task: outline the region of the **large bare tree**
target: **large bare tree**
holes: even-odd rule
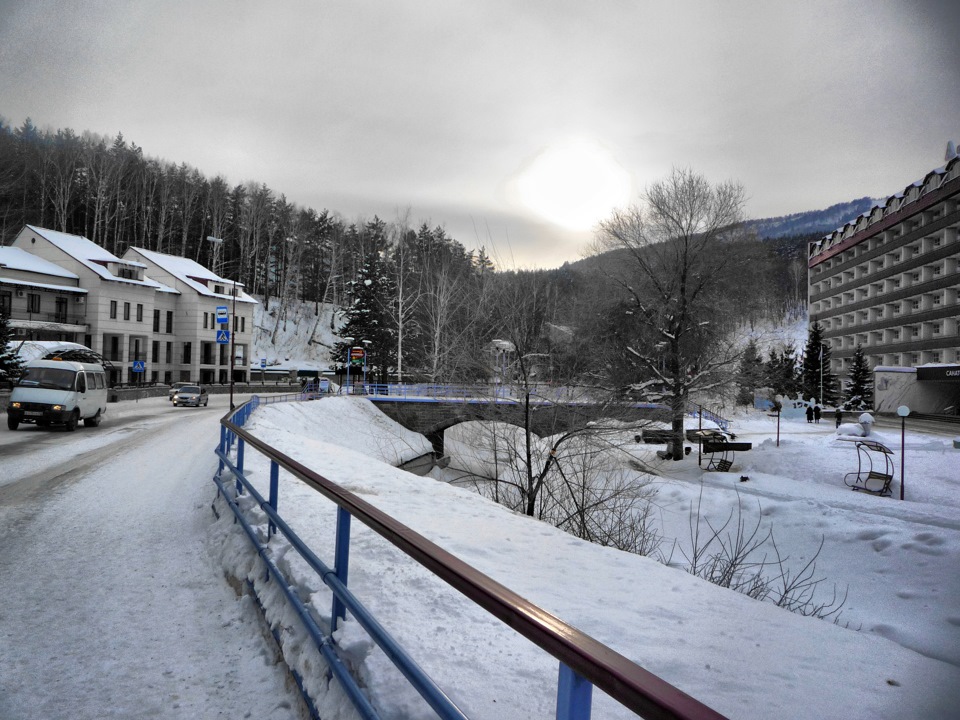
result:
[[[668,177],[651,185],[641,197],[641,203],[615,213],[599,227],[597,250],[620,252],[624,257],[613,277],[623,291],[626,336],[623,348],[630,364],[638,371],[631,380],[638,386],[658,386],[671,409],[672,427],[671,456],[679,460],[683,451],[683,420],[691,393],[717,388],[725,379],[720,372],[735,362],[737,352],[725,344],[722,307],[728,300],[720,280],[738,262],[735,253],[725,251],[725,243],[737,235],[742,217],[745,194],[740,183],[728,182],[713,185],[690,169],[674,169]]]

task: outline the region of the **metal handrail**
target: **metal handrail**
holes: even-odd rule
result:
[[[723,716],[622,655],[510,590],[372,505],[259,439],[231,420],[244,406],[220,419],[224,428],[327,498],[458,591],[561,662],[561,686],[565,681],[565,666],[627,708],[646,718],[661,720],[721,720]]]

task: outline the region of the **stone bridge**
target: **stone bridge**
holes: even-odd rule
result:
[[[432,443],[437,457],[443,456],[443,434],[446,429],[462,422],[485,420],[502,422],[523,427],[525,410],[523,403],[511,400],[479,398],[456,399],[446,398],[398,398],[386,396],[368,396],[382,412],[405,427],[425,435]],[[605,418],[628,422],[659,420],[669,422],[671,414],[666,406],[646,403],[614,406],[591,403],[543,403],[531,404],[530,429],[540,438],[584,427],[589,423]]]

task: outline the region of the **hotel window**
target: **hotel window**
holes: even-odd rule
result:
[[[40,311],[41,296],[38,294],[34,294],[30,293],[28,296],[28,313],[39,313]]]
[[[125,302],[123,309],[123,318],[126,322],[130,320],[131,312],[131,306],[129,302]]]
[[[160,321],[161,311],[158,309],[154,309],[153,314],[153,332],[158,333],[160,330]]]
[[[160,351],[160,341],[152,341],[151,354],[151,363],[159,363]]]
[[[919,310],[921,306],[921,300],[917,299],[914,299],[911,304],[913,310]]]
[[[114,300],[110,300],[110,308],[109,315],[110,319],[116,319],[117,315],[118,303]]]
[[[203,312],[203,329],[208,329],[208,316],[207,312]]]
[[[942,274],[943,266],[938,264],[939,265],[934,266],[933,270],[933,274],[934,276],[938,276]]]
[[[240,332],[245,332],[245,316],[243,316],[239,319],[241,323]]]
[[[143,304],[137,304],[136,311],[136,318],[137,322],[143,322]]]
[[[166,311],[166,328],[165,332],[169,334],[173,333],[173,311]]]
[[[932,302],[934,306],[938,306],[941,304],[942,300],[942,296],[940,295],[936,295],[934,296],[933,297]]]

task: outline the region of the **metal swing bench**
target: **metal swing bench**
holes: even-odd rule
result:
[[[893,478],[894,466],[892,458],[893,452],[887,447],[878,441],[863,439],[857,439],[855,443],[858,453],[858,471],[844,474],[844,483],[855,491],[863,491],[883,497],[888,497],[892,495],[890,487]]]

